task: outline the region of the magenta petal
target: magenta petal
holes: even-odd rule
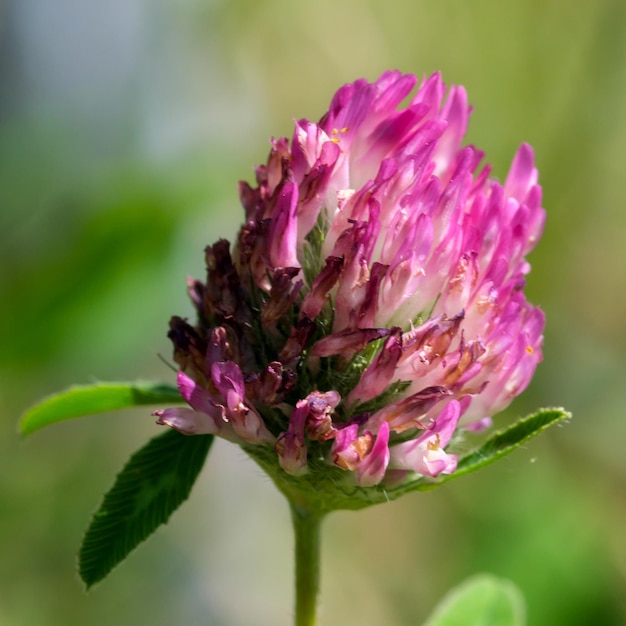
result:
[[[229,409],[234,409],[242,402],[245,395],[245,390],[243,378],[241,371],[238,365],[230,360],[223,362],[217,362],[212,365],[211,370],[212,379],[220,393],[226,401]]]
[[[368,115],[376,94],[376,87],[363,79],[345,85],[338,90],[332,101],[328,112],[320,122],[321,128],[325,130],[327,134],[332,136],[333,132],[344,128],[349,129],[350,136],[354,135]]]
[[[369,428],[376,429],[384,422],[388,423],[391,429],[400,432],[417,427],[422,428],[422,422],[437,403],[453,393],[446,388],[441,386],[434,386],[423,389],[400,401],[388,404],[371,416],[366,425]]]
[[[213,329],[211,333],[209,342],[207,348],[205,360],[205,370],[209,376],[210,374],[211,368],[214,362],[226,361],[230,346],[228,341],[226,329],[222,326]]]
[[[217,411],[215,403],[207,391],[198,385],[184,373],[179,371],[177,374],[177,386],[182,397],[193,409],[213,416]]]
[[[292,140],[291,156],[292,154],[291,165],[294,176],[297,181],[301,181],[305,177],[319,157],[325,145],[330,142],[330,138],[318,125],[306,120],[301,120],[296,122]]]
[[[275,444],[275,449],[278,456],[278,461],[281,468],[287,473],[295,476],[303,474],[307,468],[307,452],[305,443],[303,438],[298,437],[295,433],[287,431],[279,435]]]
[[[302,473],[306,470],[307,462],[307,453],[304,436],[304,428],[305,422],[308,412],[308,405],[306,400],[301,400],[298,403],[290,419],[289,429],[278,437],[275,446],[280,466],[288,473],[294,475],[298,475]]]
[[[382,74],[375,83],[377,88],[378,94],[374,108],[378,114],[391,114],[402,101],[413,89],[417,81],[416,76],[409,74],[402,74],[397,71],[387,71]]]
[[[431,440],[433,436],[437,436],[438,445],[442,447],[447,446],[455,431],[460,417],[460,403],[456,400],[451,400],[441,412],[437,418],[433,427],[425,431],[417,440],[420,443]]]
[[[358,432],[359,428],[358,424],[351,424],[337,430],[331,449],[331,456],[333,463],[345,469],[355,469],[361,461],[360,456],[356,446],[358,439]]]
[[[273,443],[275,439],[264,424],[263,420],[255,408],[246,401],[244,381],[241,370],[237,364],[231,361],[214,363],[211,368],[212,379],[226,403],[225,411],[227,419],[232,426],[234,432],[244,440],[250,443]]]
[[[395,328],[378,354],[363,373],[359,381],[350,393],[347,399],[347,404],[352,405],[357,401],[365,402],[380,395],[391,383],[396,372],[396,366],[402,354],[401,328]]]
[[[298,193],[299,200],[297,212],[298,247],[300,251],[303,239],[315,225],[318,219],[320,211],[324,205],[335,170],[336,164],[341,154],[339,146],[331,141],[327,141],[323,145],[319,158],[299,184]]]
[[[326,357],[339,354],[350,356],[356,352],[360,351],[370,342],[389,335],[392,331],[388,329],[382,329],[370,328],[368,329],[348,330],[328,335],[315,343],[311,350],[311,354],[320,357]]]
[[[298,204],[298,189],[293,181],[288,181],[283,187],[279,194],[275,214],[272,219],[268,235],[269,243],[269,257],[273,268],[300,267],[297,255],[297,227],[296,212]]]
[[[300,315],[308,317],[310,319],[314,319],[319,315],[329,298],[329,291],[335,284],[339,278],[345,260],[341,257],[330,256],[326,259],[326,263],[313,282],[308,293],[305,297],[300,310]]]
[[[521,202],[525,199],[529,191],[537,182],[537,171],[534,165],[534,153],[530,145],[523,143],[515,156],[504,186],[505,196],[515,198]]]
[[[447,127],[441,138],[436,152],[435,159],[437,163],[437,167],[440,172],[445,171],[453,159],[460,146],[467,129],[469,111],[466,92],[462,87],[453,87],[450,91],[446,104],[442,112],[441,116],[447,123]]]
[[[421,84],[416,94],[411,102],[411,104],[422,102],[427,103],[433,113],[440,107],[444,92],[444,86],[440,72],[435,72]]]
[[[333,452],[341,452],[348,448],[356,439],[358,435],[358,424],[354,423],[346,426],[338,430],[333,443]]]

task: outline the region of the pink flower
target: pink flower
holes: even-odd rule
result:
[[[455,471],[456,456],[446,450],[461,430],[481,430],[527,386],[540,359],[544,314],[526,301],[523,289],[530,267],[525,258],[539,240],[545,218],[532,149],[524,143],[518,151],[504,185],[490,177],[490,166],[480,166],[484,154],[472,146],[462,146],[470,113],[464,88],[452,86],[447,92],[438,73],[425,80],[411,97],[417,78],[387,71],[374,84],[361,79],[340,88],[320,122],[297,121],[292,139],[273,140],[267,163],[256,168],[256,185],[239,184],[245,219],[233,249],[223,240],[206,249],[207,282],[190,281],[190,293],[199,315],[195,324],[173,317],[169,335],[174,343],[181,395],[190,407],[155,412],[160,421],[187,434],[212,433],[247,446],[263,446],[273,451],[282,471],[298,476],[325,465],[343,469],[357,484],[367,487],[411,473],[433,477]]]

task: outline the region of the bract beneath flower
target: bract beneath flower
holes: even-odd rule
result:
[[[541,236],[545,216],[532,149],[524,144],[518,150],[504,185],[492,178],[479,149],[462,145],[470,113],[463,87],[446,89],[438,73],[419,84],[415,76],[386,71],[375,83],[359,80],[340,88],[320,122],[297,120],[292,138],[273,139],[267,163],[256,168],[256,185],[239,184],[245,220],[233,247],[223,240],[206,249],[207,281],[189,281],[190,294],[198,315],[194,324],[175,316],[170,325],[181,395],[190,407],[155,412],[160,421],[187,434],[212,433],[251,448],[272,449],[281,471],[297,477],[325,466],[342,470],[346,478],[365,488],[413,474],[431,477],[455,472],[457,457],[446,449],[461,430],[480,430],[526,388],[541,357],[544,314],[526,301],[523,290],[529,267],[526,257]]]

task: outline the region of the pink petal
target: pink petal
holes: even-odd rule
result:
[[[180,370],[177,374],[177,385],[182,398],[193,408],[198,411],[211,415],[216,415],[216,405],[207,391],[198,385]]]
[[[347,399],[347,404],[352,405],[357,401],[365,402],[381,394],[391,383],[396,372],[396,366],[402,354],[401,328],[395,328],[377,355],[363,373],[359,381],[350,393]]]
[[[505,196],[515,198],[520,202],[524,201],[530,189],[537,183],[538,175],[537,170],[534,165],[534,154],[530,145],[524,143],[520,147],[515,156],[504,186]]]
[[[289,428],[286,432],[281,433],[278,438],[275,445],[275,449],[277,453],[280,466],[288,473],[294,475],[299,475],[305,471],[307,466],[307,451],[304,436],[304,428],[305,422],[308,412],[308,406],[306,400],[301,400],[297,404],[290,419]]]
[[[368,343],[389,335],[392,331],[388,329],[366,328],[367,329],[347,330],[331,334],[317,341],[311,348],[311,354],[320,357],[326,357],[336,355],[342,355],[350,357],[355,353],[363,349]]]
[[[367,487],[380,483],[384,476],[389,463],[390,455],[388,446],[389,438],[389,426],[385,421],[381,426],[376,437],[374,444],[370,452],[364,458],[359,465],[357,472],[357,482],[360,486]]]
[[[279,194],[275,211],[273,215],[268,234],[269,257],[273,268],[300,267],[297,255],[297,236],[298,232],[296,214],[298,203],[298,190],[293,180],[285,183]]]
[[[230,441],[238,443],[243,441],[234,434],[229,424],[224,421],[205,413],[184,407],[177,407],[175,408],[155,410],[152,415],[158,417],[157,424],[162,425],[166,425],[186,435],[197,435],[206,434],[217,435]]]
[[[458,424],[460,409],[458,402],[452,400],[441,413],[432,427],[426,430],[419,438],[402,443],[392,447],[390,465],[396,469],[408,469],[425,476],[435,477],[442,473],[449,474],[456,470],[457,456],[445,452],[444,448],[448,443]]]

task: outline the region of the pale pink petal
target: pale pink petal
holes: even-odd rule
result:
[[[389,463],[390,455],[388,444],[389,442],[389,428],[388,424],[384,422],[381,426],[378,432],[373,446],[371,450],[363,459],[359,465],[357,472],[357,482],[360,486],[367,487],[375,485],[381,482],[384,476]]]
[[[157,424],[162,425],[166,425],[186,435],[196,435],[207,434],[216,435],[235,443],[242,443],[242,439],[236,435],[229,424],[218,417],[188,408],[184,407],[177,407],[175,408],[155,410],[151,415],[158,417]]]
[[[452,400],[441,413],[431,428],[427,429],[420,437],[392,447],[390,465],[396,469],[408,469],[425,476],[435,477],[442,473],[449,474],[456,470],[457,456],[446,453],[444,449],[449,442],[457,426],[460,414],[459,402]]]

